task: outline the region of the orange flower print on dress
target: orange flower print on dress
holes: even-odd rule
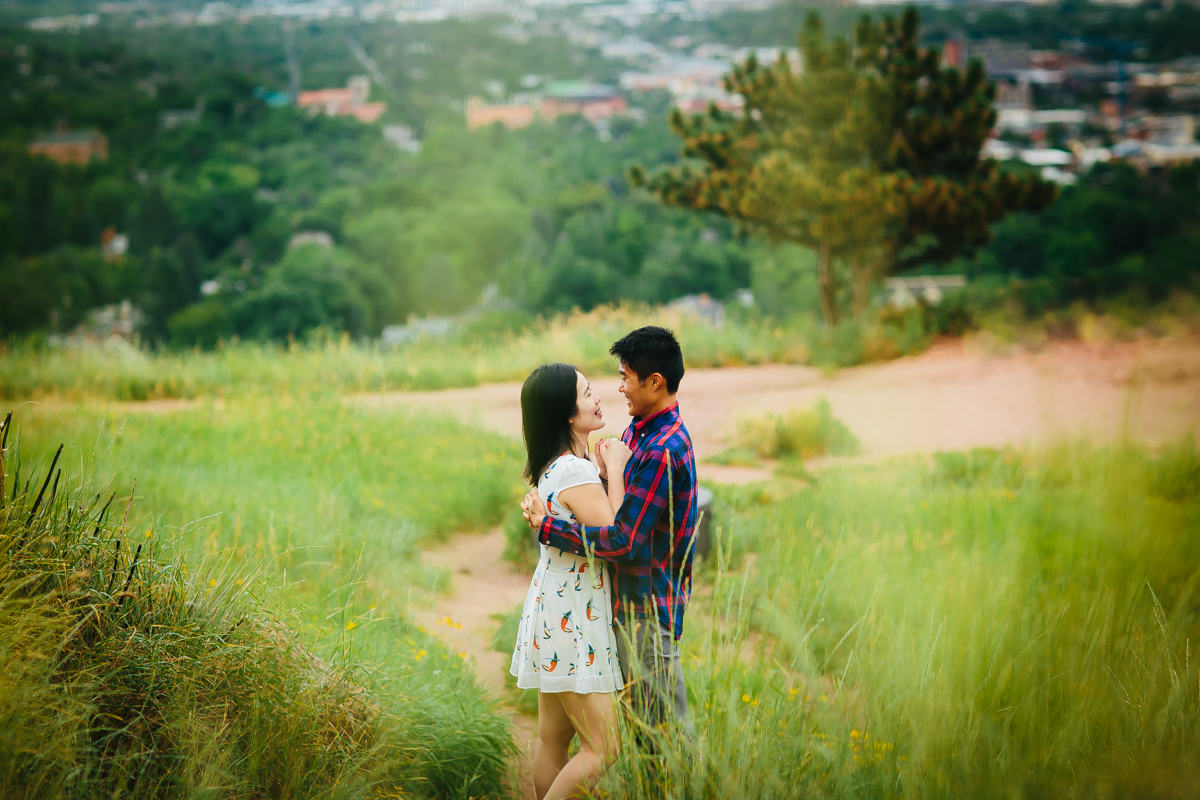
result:
[[[613,668],[617,647],[609,610],[613,600],[604,573],[608,565],[543,543],[540,557],[527,592],[510,671],[516,678],[520,688],[554,692],[609,692],[621,690],[623,683],[619,670]],[[538,486],[539,495],[546,500],[555,519],[568,519],[571,513],[559,501],[559,489],[584,483],[600,483],[594,464],[565,454],[557,461],[557,466],[546,470],[548,478]],[[606,663],[604,656],[607,645],[612,654]]]

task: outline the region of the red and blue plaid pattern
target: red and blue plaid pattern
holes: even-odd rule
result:
[[[635,419],[621,438],[633,453],[625,469],[626,496],[612,527],[590,527],[546,516],[539,531],[540,541],[548,546],[583,556],[589,551],[613,565],[614,576],[613,597],[615,622],[622,623],[627,619],[654,616],[678,638],[682,635],[684,613],[691,593],[693,538],[698,516],[696,470],[691,439],[675,405],[645,419]]]

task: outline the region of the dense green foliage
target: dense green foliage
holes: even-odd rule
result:
[[[452,106],[489,79],[517,89],[524,74],[570,77],[590,67],[565,58],[564,41],[539,39],[522,46],[490,33],[486,26],[446,23],[383,38],[358,24],[311,25],[296,36],[304,62],[318,65],[305,84],[337,85],[360,70],[341,39],[360,34],[391,79],[374,94],[394,107],[384,119],[407,122],[426,140],[422,154],[405,157],[382,140],[378,127],[269,107],[253,92],[259,84],[281,89],[284,47],[278,30],[263,24],[200,30],[193,38],[157,29],[135,54],[112,30],[89,31],[72,38],[39,38],[8,30],[0,56],[9,91],[0,96],[5,152],[5,204],[0,210],[0,283],[9,289],[0,307],[0,325],[7,334],[49,327],[68,331],[90,307],[131,296],[146,313],[149,338],[210,345],[222,337],[282,338],[318,327],[369,335],[414,313],[453,313],[475,304],[486,286],[494,284],[528,308],[562,310],[630,297],[655,302],[702,290],[722,296],[749,284],[749,255],[726,224],[664,211],[630,192],[622,174],[632,160],[673,158],[660,107],[645,127],[619,120],[604,143],[581,117],[518,133],[461,131]],[[111,159],[66,168],[25,154],[23,142],[63,120],[77,128],[97,127],[110,137]],[[129,233],[130,255],[113,263],[92,255],[105,228]],[[286,252],[293,233],[329,233],[335,249],[325,255]],[[159,131],[158,113],[194,104],[204,98],[201,119]],[[203,299],[203,282],[219,290]]]
[[[1064,189],[1062,199],[1044,214],[1015,216],[997,225],[993,244],[967,267],[976,275],[999,275],[1013,278],[1016,296],[1031,315],[1078,301],[1092,303],[1126,294],[1152,303],[1165,299],[1173,289],[1200,290],[1200,262],[1195,255],[1200,249],[1200,164],[1196,163],[1144,178],[1127,164],[1098,165],[1077,185]]]
[[[129,298],[140,311],[143,342],[210,347],[234,337],[283,341],[319,329],[371,336],[414,315],[457,314],[497,291],[534,316],[631,299],[654,304],[699,291],[727,300],[736,289],[753,288],[758,312],[787,324],[825,310],[866,316],[827,340],[867,339],[856,330],[881,326],[870,307],[880,269],[856,268],[901,245],[893,263],[923,271],[955,248],[928,250],[932,240],[957,231],[968,249],[985,243],[988,233],[976,190],[926,203],[926,216],[942,225],[906,224],[902,236],[852,235],[864,251],[831,264],[805,249],[747,240],[722,217],[662,208],[625,180],[628,167],[679,164],[678,144],[666,126],[667,96],[653,93],[631,96],[641,117],[615,119],[603,132],[579,116],[516,131],[461,129],[462,100],[469,94],[501,98],[551,77],[612,81],[625,66],[569,41],[550,24],[524,40],[485,20],[408,26],[329,20],[292,25],[292,46],[301,66],[301,88],[337,86],[364,70],[347,45],[348,36],[363,45],[385,78],[371,93],[390,108],[375,126],[270,106],[264,98],[289,86],[288,35],[269,19],[195,27],[130,27],[139,12],[72,34],[39,34],[19,26],[22,16],[0,15],[0,336],[72,331],[93,308]],[[1185,172],[1179,177],[1125,176],[1105,200],[1122,225],[1154,208],[1148,233],[1110,249],[1104,234],[1063,255],[1062,243],[1080,236],[1072,199],[1041,215],[1001,224],[997,245],[984,249],[974,273],[1014,277],[1037,286],[1016,288],[1028,309],[1054,307],[1081,300],[1094,304],[1140,286],[1152,302],[1176,289],[1195,290],[1196,272],[1186,246],[1197,218]],[[1127,24],[1135,39],[1177,17],[1183,31],[1189,7],[1110,9],[1065,3],[1062,24],[1046,22],[1044,9],[928,9],[923,37],[936,42],[957,25],[973,36],[1002,35],[1030,40],[1037,25],[1063,33],[1070,25]],[[786,5],[689,22],[692,42],[791,43],[805,7]],[[109,160],[65,167],[26,153],[27,143],[61,124],[74,130],[97,129],[109,137]],[[924,97],[921,118],[942,119],[956,90],[977,106],[986,93],[977,79]],[[425,144],[420,154],[400,153],[381,136],[381,125],[406,123]],[[129,253],[105,258],[97,252],[104,231],[129,234]],[[885,172],[903,169],[944,190],[943,171],[876,160]],[[333,248],[289,247],[294,233],[328,234]],[[971,307],[950,328],[924,324],[923,335],[969,327],[981,307]],[[872,202],[851,207],[858,228],[877,227]],[[850,33],[850,11],[826,9],[831,31]],[[1044,287],[1030,269],[1063,274],[1073,288]],[[166,125],[161,113],[200,107],[197,120]],[[1014,255],[1013,236],[1044,240],[1045,245]],[[808,347],[815,362],[853,363],[848,359]],[[642,34],[664,44],[669,32],[653,23]],[[752,18],[765,26],[740,35],[738,26]],[[928,59],[906,45],[905,65]],[[994,29],[1001,17],[1015,21],[1017,32]],[[934,136],[929,152],[952,151]]]
[[[35,419],[33,437],[8,436],[4,464],[12,483],[0,514],[0,794],[30,798],[111,797],[280,796],[335,797],[358,796],[474,797],[503,795],[509,742],[507,724],[493,713],[455,657],[428,643],[434,657],[393,657],[386,665],[374,666],[347,630],[388,628],[378,639],[424,637],[406,623],[379,613],[343,608],[335,617],[336,645],[292,632],[301,620],[285,606],[274,569],[254,572],[234,536],[231,550],[203,557],[193,548],[180,553],[160,501],[178,497],[179,486],[154,471],[169,463],[153,458],[139,476],[160,478],[138,504],[149,505],[159,521],[148,520],[131,493],[76,471],[82,455],[73,447],[60,459],[30,459],[28,453],[51,432]]]

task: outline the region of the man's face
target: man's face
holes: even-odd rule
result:
[[[642,381],[639,377],[626,363],[622,361],[619,368],[619,373],[621,380],[619,391],[626,399],[628,412],[633,417],[643,417],[648,410],[652,409],[656,400],[653,375],[650,380]]]

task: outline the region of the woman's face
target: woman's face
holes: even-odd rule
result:
[[[574,431],[586,437],[588,433],[602,429],[605,425],[600,407],[600,399],[592,393],[589,382],[583,374],[577,371],[577,408],[575,416],[571,418],[570,423]]]

